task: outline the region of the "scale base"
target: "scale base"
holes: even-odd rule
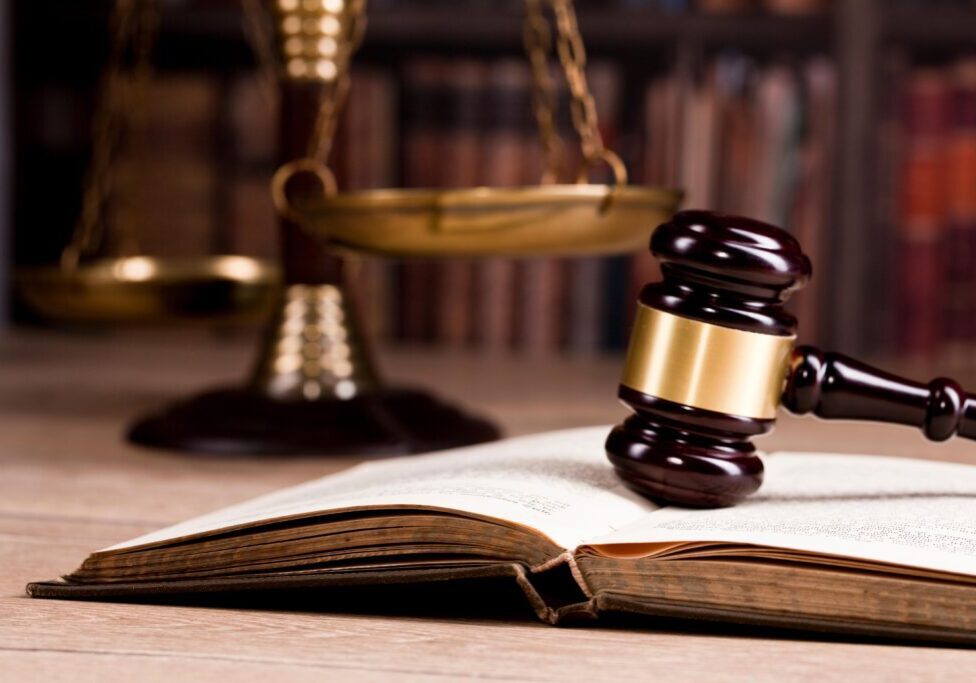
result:
[[[379,389],[347,400],[289,401],[278,400],[256,390],[230,388],[210,391],[173,404],[161,412],[138,420],[127,433],[132,443],[156,448],[213,454],[242,455],[393,455],[417,453],[470,445],[497,439],[501,434],[492,423],[468,415],[425,392],[413,389]]]

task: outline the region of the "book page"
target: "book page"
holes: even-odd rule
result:
[[[758,545],[836,555],[976,576],[976,467],[911,459],[870,456],[783,453],[765,457],[766,481],[758,495],[734,508],[707,510],[663,508],[624,528],[589,542],[599,554],[621,557],[648,556],[686,542],[720,542]]]
[[[650,512],[655,506],[624,487],[607,461],[603,446],[610,427],[593,427],[542,434],[427,455],[403,457],[361,465],[348,471],[286,489],[158,531],[108,549],[115,550],[273,519],[309,515],[353,508],[437,508],[496,518],[536,529],[565,549],[574,549],[583,538],[606,534]]]

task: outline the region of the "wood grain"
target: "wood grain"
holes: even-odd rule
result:
[[[27,580],[51,578],[74,568],[91,551],[208,510],[352,465],[352,458],[195,458],[134,448],[121,441],[124,423],[143,411],[184,392],[233,381],[249,361],[250,338],[168,334],[94,338],[20,334],[0,341],[0,680],[153,680],[224,678],[228,680],[320,680],[325,676],[370,680],[436,680],[474,678],[505,680],[658,679],[763,680],[845,678],[861,680],[946,680],[969,677],[976,655],[966,650],[850,642],[830,642],[753,633],[744,636],[733,628],[678,631],[653,625],[554,629],[527,619],[453,618],[415,614],[400,616],[27,600],[22,591]],[[448,396],[469,395],[469,405],[496,417],[511,434],[616,421],[624,411],[614,398],[620,359],[527,359],[403,351],[385,355],[392,376],[424,385],[437,378],[439,391]],[[958,441],[935,447],[910,428],[845,425],[785,418],[762,446],[769,450],[781,448],[872,452],[976,461],[973,445]]]

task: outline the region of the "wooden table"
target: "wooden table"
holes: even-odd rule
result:
[[[211,509],[353,465],[354,458],[318,459],[195,458],[138,449],[121,441],[122,427],[137,414],[191,390],[236,380],[249,362],[251,339],[188,335],[72,336],[32,333],[0,339],[0,680],[145,680],[231,677],[235,680],[323,680],[323,675],[370,680],[438,680],[462,678],[553,680],[819,679],[972,679],[976,653],[960,650],[736,634],[736,629],[681,631],[615,627],[551,628],[527,618],[503,620],[481,617],[385,616],[29,600],[22,591],[28,580],[52,578],[74,567],[91,551]],[[470,395],[469,404],[498,419],[511,434],[613,421],[622,414],[613,397],[619,360],[508,358],[423,352],[397,352],[384,356],[391,376],[428,384],[436,379],[444,395]],[[961,460],[976,454],[973,444],[958,442],[934,447],[907,428],[858,426],[785,419],[764,447],[877,452]]]

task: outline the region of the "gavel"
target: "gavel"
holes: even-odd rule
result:
[[[844,355],[796,345],[797,320],[783,308],[790,295],[808,282],[813,269],[797,241],[784,230],[756,220],[706,211],[682,211],[654,231],[649,248],[661,264],[663,281],[646,285],[641,292],[618,396],[634,413],[611,431],[604,447],[619,477],[631,488],[655,501],[691,507],[708,508],[735,505],[762,486],[763,466],[750,439],[772,430],[779,405],[796,414],[812,413],[822,418],[863,420],[919,426],[929,440],[940,441],[955,435],[976,439],[976,397],[967,395],[952,379],[938,378],[924,385],[876,369]]]

